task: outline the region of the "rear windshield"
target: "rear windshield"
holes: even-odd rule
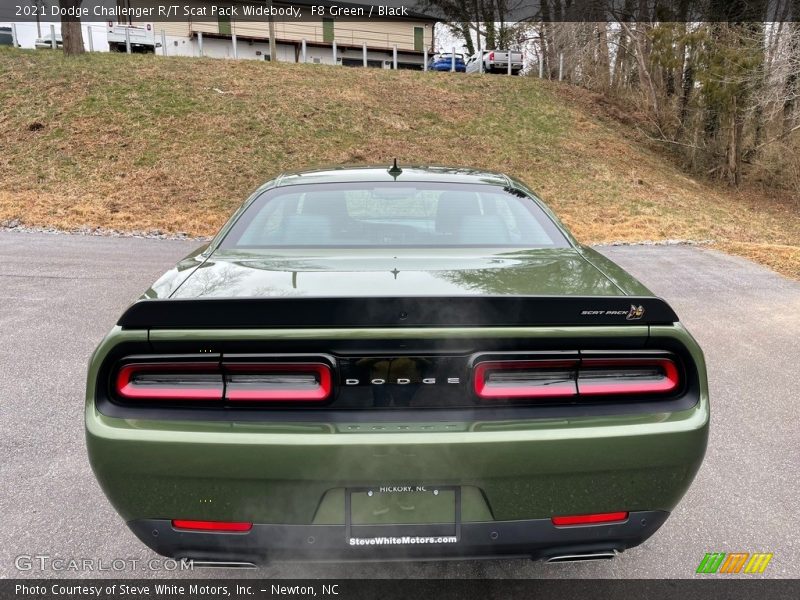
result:
[[[534,200],[516,190],[488,185],[461,185],[422,183],[358,183],[303,185],[274,188],[259,196],[240,217],[221,244],[222,248],[392,247],[397,246],[428,247],[568,247],[565,237]]]

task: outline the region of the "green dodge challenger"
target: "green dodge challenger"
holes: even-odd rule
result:
[[[709,399],[703,354],[671,308],[613,262],[579,244],[535,194],[506,175],[454,168],[398,168],[333,169],[286,174],[258,188],[209,244],[180,261],[128,308],[93,355],[88,374],[85,420],[89,458],[104,492],[136,536],[162,555],[212,562],[256,563],[275,558],[352,559],[518,556],[555,561],[603,559],[642,543],[663,524],[691,483],[703,459],[708,437]]]

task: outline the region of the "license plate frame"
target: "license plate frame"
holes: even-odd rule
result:
[[[461,495],[461,486],[453,485],[405,485],[387,486],[383,485],[363,486],[345,488],[345,540],[362,537],[394,536],[455,537],[456,543],[461,541],[462,506]],[[453,492],[453,518],[444,522],[434,523],[410,523],[366,524],[353,522],[353,494],[374,492],[374,494],[423,493],[436,495],[437,491]],[[397,488],[408,487],[412,489],[405,491],[380,491],[380,487],[388,487]]]

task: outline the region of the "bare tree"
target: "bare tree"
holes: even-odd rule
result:
[[[509,23],[509,17],[526,5],[529,0],[420,0],[420,6],[424,9],[432,10],[444,16],[447,20],[445,24],[452,33],[464,39],[468,54],[474,54],[477,48],[507,48],[516,38],[516,24]]]
[[[620,105],[632,107],[648,119],[639,126],[649,137],[677,150],[676,157],[691,168],[739,185],[751,171],[766,173],[768,179],[786,178],[789,189],[800,188],[800,0],[583,0],[537,0],[538,14],[525,22],[509,23],[509,9],[517,0],[427,0],[428,4],[446,8],[454,32],[464,35],[471,52],[476,44],[515,44],[535,59],[529,73],[556,80],[563,57],[563,81],[602,93]]]
[[[36,9],[35,13],[36,19],[37,33],[37,37],[40,38],[42,37],[41,28],[40,14],[45,5],[45,0],[29,0],[30,4]]]
[[[63,43],[63,50],[65,55],[70,56],[83,54],[85,50],[84,48],[80,18],[66,15],[62,15],[61,20],[61,32]],[[80,7],[82,0],[59,0],[59,6],[63,9],[76,9]]]

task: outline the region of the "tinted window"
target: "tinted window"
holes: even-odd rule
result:
[[[253,202],[236,223],[222,244],[222,248],[243,247],[373,247],[410,246],[451,247],[490,246],[515,247],[567,247],[566,239],[534,200],[517,191],[488,185],[402,184],[355,183],[290,186],[269,190]]]

